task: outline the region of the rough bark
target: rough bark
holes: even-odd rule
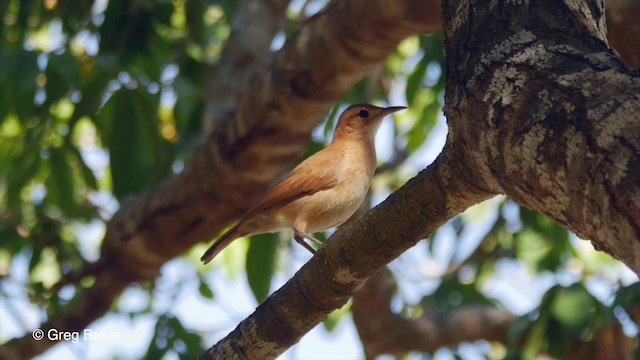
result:
[[[627,68],[606,45],[603,5],[600,1],[567,1],[516,2],[502,3],[458,1],[447,2],[444,11],[447,63],[446,113],[450,128],[448,142],[468,155],[464,160],[469,165],[468,179],[488,191],[504,193],[520,204],[546,215],[584,239],[591,239],[596,249],[604,250],[636,271],[640,270],[640,120],[640,74]]]
[[[413,351],[432,353],[441,347],[454,345],[464,342],[483,339],[491,341],[504,341],[508,329],[518,317],[505,310],[487,306],[464,306],[446,314],[429,311],[419,318],[407,318],[391,311],[391,302],[396,291],[396,282],[389,270],[384,268],[368,279],[362,288],[353,295],[353,316],[367,359],[375,359],[378,355],[387,354],[401,355]]]

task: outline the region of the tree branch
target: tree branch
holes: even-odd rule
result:
[[[402,355],[412,351],[433,352],[444,346],[456,345],[462,342],[482,339],[504,341],[508,329],[517,318],[507,311],[488,306],[465,306],[446,314],[428,312],[418,319],[408,319],[391,311],[391,303],[396,290],[396,283],[391,272],[386,267],[367,280],[363,288],[356,292],[353,298],[353,317],[365,350],[367,359],[374,359],[378,356],[384,354]]]
[[[336,309],[344,305],[356,289],[362,286],[366,279],[447,221],[467,208],[494,195],[480,190],[457,175],[461,170],[457,159],[449,149],[445,149],[438,159],[370,212],[338,229],[321,250],[289,281],[262,304],[232,332],[204,354],[202,359],[228,359],[245,357],[251,359],[270,359],[278,356]]]
[[[219,60],[214,73],[208,84],[209,89],[203,123],[204,133],[209,134],[216,128],[223,127],[234,120],[238,99],[242,98],[252,79],[259,73],[265,71],[272,57],[271,46],[274,37],[282,28],[285,22],[285,11],[291,0],[247,0],[238,2],[238,8],[232,22],[232,31]]]

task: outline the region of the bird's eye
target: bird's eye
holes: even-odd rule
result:
[[[365,119],[369,117],[369,112],[366,110],[363,109],[359,111],[358,116],[361,118]]]

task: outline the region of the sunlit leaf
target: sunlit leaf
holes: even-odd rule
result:
[[[105,105],[100,114],[100,127],[104,132],[109,150],[114,194],[120,198],[142,192],[156,181],[167,175],[170,168],[170,162],[166,153],[168,144],[160,135],[157,126],[158,98],[139,90],[122,90],[115,93]]]
[[[348,304],[335,311],[331,312],[327,317],[322,323],[323,327],[329,332],[331,332],[335,330],[343,319],[351,312],[351,300]]]
[[[520,213],[523,224],[523,229],[515,235],[515,246],[517,257],[525,261],[530,268],[535,271],[540,271],[545,270],[554,271],[562,265],[564,257],[573,251],[569,241],[568,231],[542,215],[531,211],[525,208],[521,208]]]
[[[407,104],[410,106],[412,106],[417,92],[420,88],[422,82],[425,75],[428,63],[431,61],[431,55],[425,53],[422,58],[418,63],[408,78],[407,85],[405,93]]]
[[[81,172],[82,177],[86,185],[92,189],[97,190],[97,181],[93,172],[87,165],[77,147],[68,147],[69,154],[74,157],[75,161],[79,164]]]
[[[549,314],[545,312],[540,314],[539,318],[531,325],[523,346],[522,347],[522,355],[524,359],[531,359],[535,358],[538,353],[540,353],[544,345],[545,335],[549,321]]]
[[[49,161],[51,173],[47,180],[47,198],[68,216],[72,215],[76,208],[74,197],[74,189],[75,187],[73,175],[73,171],[70,167],[66,153],[63,148],[51,148],[49,151]]]
[[[424,143],[429,133],[435,124],[440,111],[441,105],[434,99],[426,105],[418,115],[418,118],[415,124],[407,134],[408,141],[407,146],[407,151],[413,152]]]
[[[567,329],[568,329],[575,338],[579,338],[583,335],[595,325],[603,322],[599,319],[598,308],[598,302],[580,283],[573,286],[559,289],[556,294],[550,310],[552,316],[556,319]]]
[[[209,299],[213,299],[214,295],[213,291],[209,285],[208,285],[204,279],[200,278],[199,281],[198,291],[203,297]]]
[[[263,234],[263,235],[252,236],[247,254],[247,258],[246,262],[247,266],[247,279],[251,289],[257,302],[261,303],[269,296],[271,288],[271,281],[275,268],[276,258],[276,254],[278,246],[278,238],[277,234]]]

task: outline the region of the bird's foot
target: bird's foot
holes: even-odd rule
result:
[[[299,231],[294,231],[294,240],[305,248],[313,254],[315,254],[316,250],[314,249],[307,243],[303,240],[307,239],[316,244],[319,248],[323,246],[323,243],[312,236]]]

